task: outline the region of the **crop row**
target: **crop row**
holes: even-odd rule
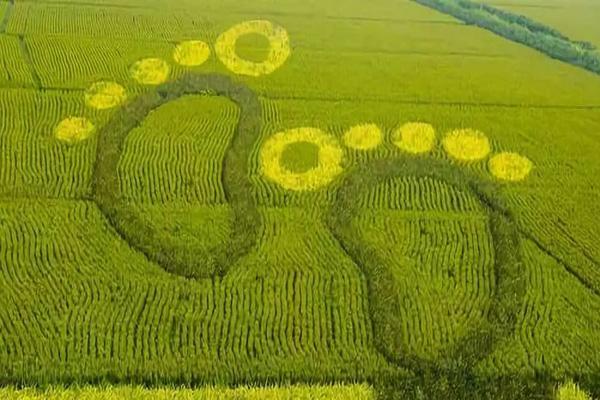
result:
[[[129,399],[144,400],[192,400],[196,399],[211,400],[329,400],[372,400],[376,397],[374,391],[369,385],[349,385],[313,386],[306,385],[286,386],[250,387],[227,388],[221,387],[205,387],[193,389],[171,387],[150,389],[139,386],[119,386],[97,387],[90,386],[76,387],[50,387],[44,390],[32,388],[17,389],[8,387],[0,389],[0,398],[7,400],[74,400],[78,399],[95,400]]]
[[[165,203],[175,201],[182,201],[188,203],[225,203],[225,195],[222,182],[222,165],[238,116],[238,108],[221,97],[188,97],[169,103],[156,110],[137,128],[129,134],[125,146],[119,165],[119,173],[121,180],[121,192],[126,199],[137,202]]]
[[[346,258],[326,230],[299,210],[265,210],[263,227],[257,247],[224,278],[187,281],[174,277],[149,264],[116,237],[95,206],[88,203],[3,203],[0,211],[3,222],[0,232],[0,303],[0,375],[7,379],[44,382],[64,380],[129,379],[134,381],[193,382],[201,381],[228,382],[253,379],[351,379],[370,376],[383,366],[383,361],[374,350],[366,297],[366,282],[352,262]],[[330,260],[339,260],[333,269]]]
[[[80,113],[84,108],[79,94],[56,92],[41,93],[29,90],[0,91],[0,147],[3,157],[0,163],[0,193],[4,195],[25,196],[34,195],[69,198],[82,196],[89,192],[95,146],[95,139],[76,147],[66,146],[53,138],[53,126],[65,115]],[[106,118],[98,117],[100,122]]]

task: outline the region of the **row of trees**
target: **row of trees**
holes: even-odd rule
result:
[[[600,54],[592,43],[573,41],[556,30],[520,15],[500,10],[490,6],[468,0],[414,0],[419,3],[451,15],[467,23],[481,27],[511,40],[533,48],[542,52],[553,58],[584,68],[600,75]]]

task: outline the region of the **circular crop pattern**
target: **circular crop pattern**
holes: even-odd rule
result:
[[[275,25],[268,21],[262,20],[255,20],[241,23],[229,29],[218,37],[215,46],[216,53],[223,64],[234,73],[256,77],[274,72],[277,69],[286,61],[290,54],[290,50],[289,37],[287,32],[284,28]],[[239,37],[247,34],[257,34],[264,35],[269,42],[270,46],[267,58],[262,62],[255,62],[243,59],[236,54],[236,43]]]
[[[178,44],[174,52],[173,57],[178,64],[188,67],[199,66],[208,60],[210,53],[210,49],[207,43],[197,40],[187,41]]]
[[[444,138],[443,143],[444,148],[449,155],[454,158],[461,161],[476,161],[484,158],[490,153],[490,144],[488,138],[482,132],[471,129],[460,129],[450,133]]]
[[[533,164],[529,159],[516,153],[508,152],[503,152],[494,156],[489,160],[488,165],[491,173],[498,179],[509,181],[520,181],[526,178],[532,170]]]
[[[107,109],[115,107],[123,103],[126,98],[126,92],[122,85],[114,82],[101,81],[95,83],[89,88],[87,90],[85,94],[85,102],[90,107],[102,110],[103,109]]]
[[[344,135],[344,142],[349,147],[358,150],[368,150],[373,149],[380,145],[383,139],[383,135],[381,129],[375,124],[360,124],[362,125],[357,125],[349,129]]]
[[[165,82],[168,78],[170,71],[170,67],[164,60],[157,58],[147,58],[135,62],[131,68],[131,75],[138,83],[146,85],[158,85]]]
[[[261,151],[261,165],[263,173],[269,178],[288,190],[303,191],[315,190],[329,183],[342,172],[341,164],[343,157],[343,153],[336,140],[331,136],[316,128],[298,128],[275,134],[265,142]],[[318,147],[318,166],[303,172],[293,172],[282,166],[281,157],[286,148],[293,143],[311,143]]]
[[[415,154],[427,153],[433,149],[435,142],[435,131],[432,125],[425,123],[412,122],[404,124],[393,133],[393,143],[399,148],[407,152]]]
[[[95,127],[90,121],[85,118],[79,117],[68,117],[60,122],[55,129],[55,137],[60,140],[71,144],[80,141],[87,139],[94,131]]]

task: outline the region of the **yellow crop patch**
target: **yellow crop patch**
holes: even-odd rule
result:
[[[55,129],[55,137],[60,140],[69,143],[73,143],[84,140],[91,136],[95,129],[94,125],[90,121],[85,118],[79,117],[68,117],[60,122]]]
[[[207,43],[197,40],[187,41],[178,44],[173,55],[174,60],[179,64],[185,66],[190,67],[202,65],[203,63],[207,61],[210,55],[210,48]]]
[[[284,28],[275,25],[268,21],[262,20],[255,20],[241,23],[229,29],[218,37],[215,46],[215,50],[217,55],[223,64],[231,71],[238,74],[251,76],[255,77],[272,73],[285,63],[290,54],[290,46],[288,33]],[[256,34],[264,35],[270,43],[270,46],[267,58],[262,62],[255,62],[243,59],[236,54],[236,42],[240,36],[253,33]]]
[[[341,164],[343,157],[343,153],[334,137],[326,134],[317,128],[298,128],[275,134],[264,143],[261,152],[261,167],[265,176],[287,189],[298,191],[306,191],[315,190],[329,183],[342,172]],[[282,166],[281,155],[288,145],[302,142],[312,143],[318,147],[318,165],[314,168],[304,172],[292,172]]]
[[[126,92],[122,85],[117,84],[119,83],[102,81],[94,83],[90,88],[88,88],[85,94],[85,102],[90,107],[98,109],[107,109],[115,107],[123,103],[126,98]]]
[[[357,125],[349,129],[344,135],[344,142],[349,147],[358,150],[369,150],[375,148],[381,144],[383,139],[383,135],[381,129],[375,124],[360,124],[362,125]]]
[[[159,58],[145,58],[134,63],[130,70],[132,78],[141,84],[148,85],[157,85],[163,83],[168,79],[170,71],[169,65],[163,60]]]
[[[435,131],[432,125],[425,123],[414,122],[405,124],[393,132],[393,143],[399,148],[407,152],[415,154],[427,153],[432,150],[435,144]]]
[[[577,386],[574,382],[570,381],[563,384],[558,388],[556,395],[556,400],[591,400],[591,397],[584,391]]]
[[[447,153],[453,158],[462,161],[476,161],[481,160],[489,154],[490,150],[490,144],[488,138],[482,132],[471,129],[460,129],[449,133],[443,140],[443,146]]]
[[[525,179],[532,170],[533,164],[529,159],[516,153],[508,152],[503,152],[494,156],[489,160],[488,165],[491,173],[498,179],[509,181],[519,181]]]

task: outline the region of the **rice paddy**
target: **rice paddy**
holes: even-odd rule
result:
[[[359,2],[250,1],[125,0],[117,5],[107,1],[0,1],[0,251],[0,398],[13,399],[370,399],[591,399],[600,397],[600,192],[596,177],[600,171],[600,78],[578,62],[568,63],[458,19],[419,0]],[[540,25],[528,22],[530,31],[563,39],[549,12]],[[582,2],[562,6],[574,17],[595,6]],[[497,7],[535,17],[546,12],[525,13],[528,4]],[[574,39],[595,41],[593,28]],[[500,14],[504,21],[521,21],[517,16]],[[461,0],[443,0],[454,7]]]

